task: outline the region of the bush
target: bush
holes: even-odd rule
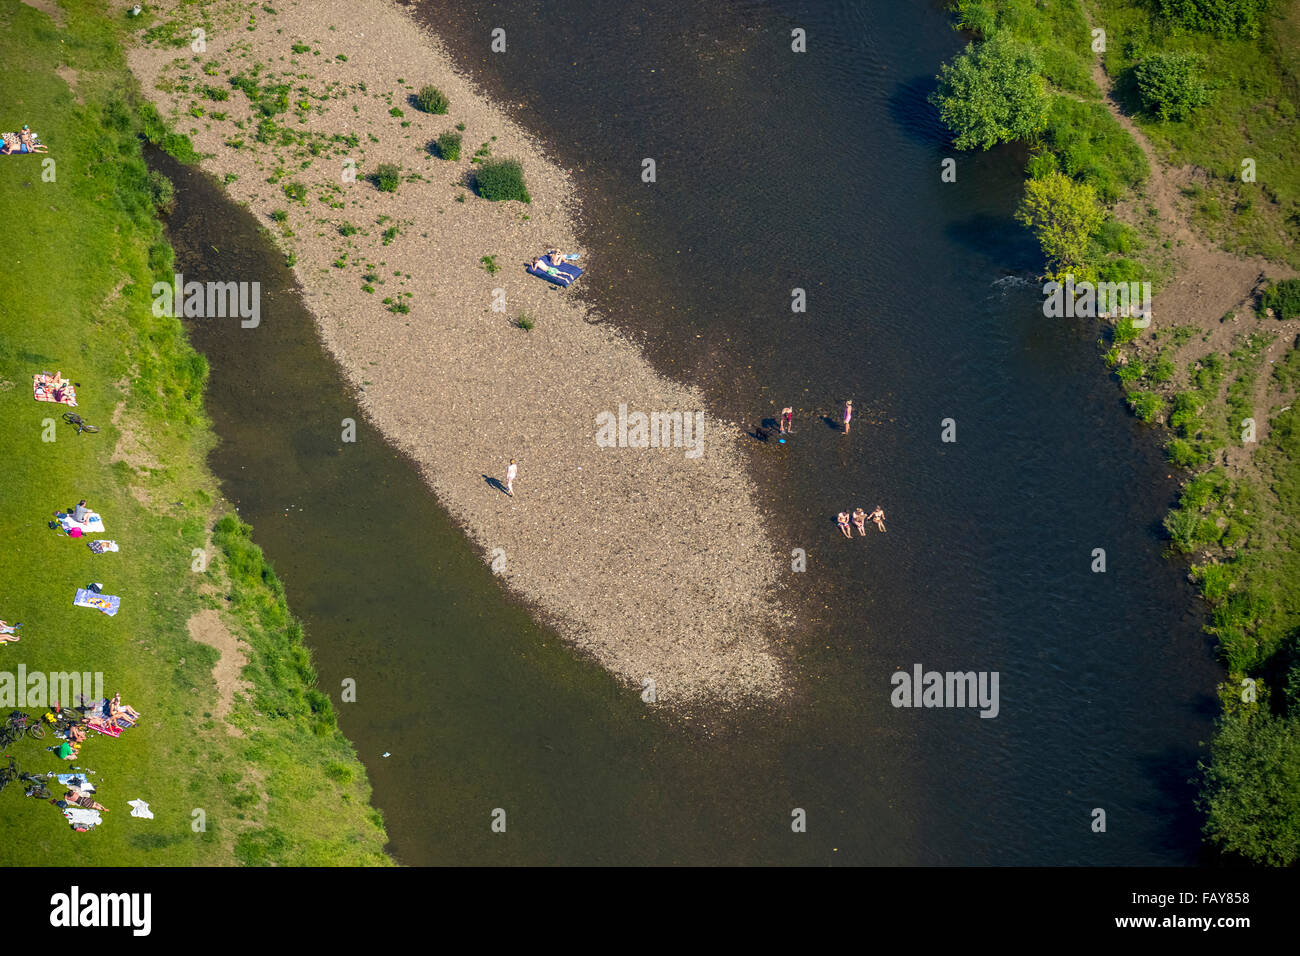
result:
[[[174,205],[174,186],[170,179],[160,172],[154,170],[149,173],[148,179],[151,197],[154,204],[157,209],[164,212],[170,212]]]
[[[1210,89],[1204,78],[1204,60],[1199,54],[1176,52],[1160,52],[1147,57],[1135,67],[1135,77],[1144,108],[1159,119],[1177,121],[1187,118],[1194,110],[1208,102],[1210,98]]]
[[[395,192],[400,182],[400,167],[394,164],[380,164],[372,177],[373,182],[380,191]]]
[[[1057,274],[1082,273],[1090,238],[1102,223],[1105,214],[1092,187],[1075,181],[1059,172],[1053,172],[1041,178],[1027,180],[1024,198],[1016,214],[1016,220],[1034,229],[1046,258]]]
[[[1273,717],[1263,707],[1230,711],[1220,719],[1208,765],[1200,765],[1204,775],[1198,804],[1205,814],[1204,832],[1209,840],[1221,849],[1255,863],[1273,866],[1291,866],[1300,858],[1300,788],[1294,784],[1300,777],[1300,720]]]
[[[440,135],[435,142],[438,155],[445,160],[454,162],[459,160],[461,151],[462,139],[461,134],[454,132],[447,132]]]
[[[1170,24],[1190,30],[1210,33],[1221,38],[1255,38],[1260,35],[1262,17],[1270,4],[1270,0],[1157,0],[1160,13]]]
[[[1149,423],[1155,420],[1158,415],[1164,411],[1165,405],[1164,399],[1157,393],[1144,391],[1136,393],[1129,398],[1129,403],[1135,414],[1143,421]]]
[[[1039,59],[1034,51],[998,33],[991,39],[976,46],[971,44],[949,64],[944,64],[938,77],[938,88],[931,94],[930,102],[939,109],[941,119],[953,133],[954,145],[959,149],[987,149],[1002,142],[1029,138],[1044,127],[1048,108],[1048,97]]]
[[[204,86],[203,89],[203,95],[210,100],[221,102],[229,100],[229,91],[223,87]]]
[[[479,196],[492,201],[507,201],[514,200],[526,203],[531,202],[531,198],[526,188],[521,165],[517,160],[500,159],[481,163],[475,175],[475,183]]]
[[[1286,279],[1271,285],[1261,294],[1260,303],[1261,311],[1272,307],[1276,318],[1285,320],[1300,316],[1300,280],[1294,279]]]
[[[435,87],[427,84],[419,90],[414,99],[415,105],[424,112],[434,114],[447,114],[450,103],[448,97]]]

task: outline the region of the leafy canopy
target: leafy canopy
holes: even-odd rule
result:
[[[1038,58],[1033,51],[1001,33],[978,46],[971,44],[950,63],[942,65],[936,90],[929,100],[938,108],[943,121],[953,133],[954,143],[959,149],[987,149],[1002,142],[1030,138],[1045,126],[1049,100]]]

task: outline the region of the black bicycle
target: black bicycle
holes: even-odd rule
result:
[[[88,423],[75,413],[68,412],[63,415],[64,421],[76,427],[78,435],[83,432],[96,433],[100,430],[98,427]]]
[[[15,741],[26,735],[38,740],[44,738],[46,734],[46,730],[39,718],[31,716],[20,710],[14,710],[6,721],[7,728],[13,731]]]

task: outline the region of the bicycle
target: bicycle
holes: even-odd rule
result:
[[[41,720],[22,711],[14,710],[6,721],[7,726],[13,729],[16,733],[15,739],[20,739],[25,734],[37,740],[42,739],[46,736],[46,731]]]
[[[2,791],[12,782],[18,778],[20,770],[16,761],[12,756],[8,755],[8,767],[0,767],[0,791]]]
[[[77,434],[81,434],[83,431],[91,433],[97,433],[99,428],[88,423],[75,413],[68,412],[63,414],[63,420],[69,424],[75,426],[77,430]]]

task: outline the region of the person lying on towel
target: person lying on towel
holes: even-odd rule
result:
[[[545,257],[538,257],[530,262],[530,268],[534,270],[543,272],[555,279],[562,282],[567,285],[572,282],[574,277],[561,271],[554,265],[547,262]]]

